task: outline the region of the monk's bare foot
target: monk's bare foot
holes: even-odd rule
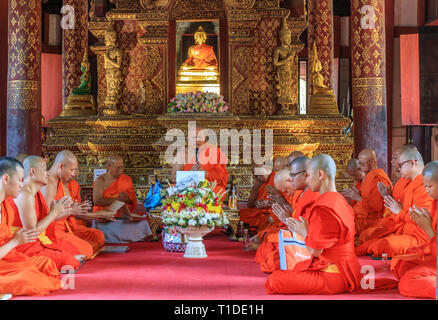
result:
[[[83,262],[86,258],[86,256],[84,255],[75,255],[74,258],[81,262]]]
[[[260,244],[253,242],[249,242],[244,248],[244,250],[249,251],[256,251],[258,248]]]

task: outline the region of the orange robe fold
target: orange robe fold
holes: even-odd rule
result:
[[[76,236],[73,232],[77,225],[76,219],[72,216],[70,216],[54,222],[53,233],[48,235],[51,239],[55,241],[59,241],[59,240],[68,242],[78,250],[71,254],[78,255],[84,255],[88,258],[93,258],[93,247],[86,241]],[[66,193],[63,185],[60,180],[58,183],[57,193],[54,200],[59,200],[66,196]]]
[[[360,181],[356,183],[354,187],[360,192],[361,192],[362,182],[363,181]],[[354,200],[351,200],[350,203],[350,204],[353,208],[358,202]]]
[[[213,67],[217,69],[218,65],[217,59],[212,46],[205,44],[197,44],[190,47],[191,57],[186,60],[185,62],[194,69],[204,69],[208,67]]]
[[[198,159],[201,165],[201,171],[207,172],[206,179],[210,182],[216,181],[218,186],[213,190],[215,193],[224,192],[227,187],[229,174],[226,168],[228,161],[225,155],[219,147],[204,144],[200,149],[198,156]],[[193,166],[196,162],[196,156],[183,167],[183,171],[190,171]]]
[[[13,249],[0,260],[0,292],[7,293],[14,295],[32,295],[39,296],[48,294],[53,291],[57,290],[61,288],[61,282],[59,279],[59,272],[54,262],[50,258],[43,256],[36,256],[30,258],[14,249]],[[11,240],[13,236],[10,230],[10,226],[14,217],[13,209],[7,199],[1,203],[0,228],[0,246],[2,246]]]
[[[391,269],[396,277],[399,279],[399,290],[402,295],[410,297],[423,298],[436,298],[436,235],[427,244],[408,250],[406,255],[398,256],[394,257],[391,262]],[[437,200],[433,200],[432,209],[430,212],[433,220],[432,224],[435,232],[436,233],[437,228]]]
[[[354,252],[354,244],[355,226],[353,210],[341,194],[334,192],[326,192],[318,197],[310,210],[308,222],[308,233],[305,241],[307,248],[319,249],[323,250],[320,256],[296,263],[294,270],[277,270],[270,275],[265,285],[268,294],[336,294],[346,292],[355,292],[360,291],[361,276],[359,263]],[[376,288],[394,288],[396,284],[395,280],[376,279]]]
[[[392,184],[389,178],[382,169],[378,168],[368,173],[363,181],[360,189],[362,200],[354,204],[353,208],[355,215],[355,226],[358,236],[364,230],[374,225],[383,215],[385,207],[383,198],[380,194],[377,187],[377,183],[381,182],[390,187],[392,193]]]
[[[405,254],[410,249],[430,242],[427,235],[410,217],[408,209],[415,205],[420,208],[425,208],[430,211],[433,200],[426,192],[423,182],[422,175],[419,175],[406,187],[404,197],[403,209],[396,215],[390,216],[385,222],[386,232],[382,235],[375,239],[368,240],[356,248],[356,255],[372,254],[379,257],[382,253],[387,253],[389,257]]]
[[[361,232],[359,236],[360,243],[363,243],[369,240],[380,237],[387,234],[388,230],[385,226],[385,224],[390,223],[391,219],[395,216],[390,209],[385,207],[385,210],[383,215],[384,217],[378,220],[373,226],[366,229]],[[399,178],[395,185],[392,193],[392,197],[397,201],[404,203],[404,198],[405,190],[411,181],[410,179]]]
[[[276,270],[280,270],[279,243],[278,232],[279,234],[280,229],[288,229],[283,223],[279,222],[277,225],[273,225],[271,228],[262,230],[259,234],[260,238],[262,241],[257,250],[255,259],[260,265],[261,271],[267,273],[271,273]],[[308,211],[311,207],[316,199],[319,195],[319,193],[313,192],[308,188],[306,191],[300,190],[295,191],[291,205],[294,210],[293,217],[297,219],[301,216],[304,216],[307,220]]]
[[[115,180],[112,184],[105,189],[103,194],[103,198],[116,198],[122,193],[127,193],[132,203],[126,205],[131,213],[135,213],[137,209],[137,199],[136,194],[132,180],[128,175],[122,174],[119,178]],[[105,209],[105,207],[95,206],[93,208],[93,213]],[[121,210],[120,209],[114,217],[121,217]]]
[[[266,215],[272,213],[271,209],[258,209],[254,208],[244,208],[239,210],[240,220],[248,224],[252,227],[258,227],[259,221],[259,217],[262,215]],[[261,185],[259,189],[258,189],[256,201],[259,200],[268,200],[268,193],[264,188],[269,185],[275,188],[274,184],[275,172],[272,172],[267,181]]]
[[[58,270],[61,270],[63,266],[71,266],[75,270],[79,267],[80,263],[70,252],[71,251],[71,246],[64,242],[50,241],[53,243],[43,243],[39,238],[37,241],[21,245],[15,248],[16,250],[30,257],[37,256],[44,256],[52,259],[56,264]],[[35,210],[38,222],[45,218],[49,214],[49,209],[40,191],[35,196]],[[14,215],[11,227],[21,228],[23,227],[18,208],[12,198],[8,198],[11,208]],[[52,222],[47,229],[53,228],[54,222]],[[66,245],[68,246],[67,250],[64,249]]]
[[[72,219],[68,220],[69,225],[73,233],[78,237],[88,242],[93,248],[93,252],[96,253],[99,249],[103,247],[105,242],[105,237],[102,231],[92,228],[87,227],[85,221],[75,218],[74,220]],[[76,180],[68,182],[67,186],[70,195],[73,200],[79,203],[81,202],[80,187]]]

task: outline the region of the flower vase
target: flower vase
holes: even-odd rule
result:
[[[178,227],[178,231],[187,236],[187,241],[188,241],[186,245],[184,257],[187,258],[206,258],[207,256],[204,244],[203,243],[203,237],[215,228],[204,227],[198,228],[192,227],[184,228]]]

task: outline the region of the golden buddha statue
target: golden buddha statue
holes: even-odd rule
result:
[[[200,91],[208,91],[220,94],[218,61],[213,46],[205,44],[207,39],[207,35],[202,26],[199,26],[194,35],[195,45],[190,46],[188,50],[188,58],[182,64],[178,72],[177,84],[176,88],[178,93],[182,93]]]
[[[298,66],[297,53],[295,49],[291,44],[291,31],[287,25],[287,19],[289,13],[283,20],[282,27],[279,32],[279,37],[282,44],[274,49],[273,59],[273,63],[276,68],[277,92],[278,102],[282,107],[282,112],[294,114],[297,112],[297,108],[296,97],[298,93],[295,93],[295,99],[292,85],[293,77],[296,76]]]
[[[313,92],[307,110],[307,114],[316,115],[339,115],[339,112],[337,104],[336,98],[332,89],[327,87],[324,83],[324,77],[321,75],[322,65],[318,57],[317,50],[315,41],[313,44],[310,55],[310,69]]]
[[[218,70],[218,63],[213,47],[209,45],[205,44],[207,38],[207,34],[200,25],[194,35],[196,44],[189,47],[188,52],[188,57],[186,61],[182,64],[181,69],[186,70],[192,69],[207,70]]]
[[[116,33],[111,25],[105,34],[105,45],[109,48],[104,55],[104,66],[106,77],[107,87],[107,91],[106,98],[104,103],[105,107],[104,112],[106,114],[118,114],[117,105],[119,101],[120,97],[120,93],[122,80],[121,68],[122,58],[122,50],[116,47]]]
[[[321,72],[322,68],[322,64],[318,58],[317,50],[315,41],[314,43],[313,41],[312,52],[311,50],[310,61],[310,71],[312,79],[313,93],[314,94],[333,94],[333,90],[324,85],[324,79],[320,72]]]

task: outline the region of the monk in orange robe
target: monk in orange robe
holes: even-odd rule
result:
[[[53,202],[63,198],[66,196],[70,196],[66,185],[75,175],[78,170],[78,162],[73,153],[67,150],[64,150],[58,153],[52,166],[48,172],[48,181],[47,185],[42,187],[41,191],[49,207],[51,207]],[[81,255],[88,259],[92,258],[94,254],[93,246],[88,242],[75,235],[72,230],[76,224],[76,220],[73,215],[78,214],[82,215],[91,209],[88,202],[82,203],[74,203],[70,211],[70,216],[69,216],[54,223],[53,234],[47,236],[55,241],[62,240],[68,242],[78,250],[73,255]]]
[[[229,174],[226,168],[228,161],[227,157],[220,148],[206,142],[205,130],[201,127],[196,127],[195,129],[189,128],[188,133],[188,146],[182,154],[178,154],[176,162],[172,167],[172,179],[175,184],[177,171],[205,171],[205,179],[211,182],[216,182],[216,186],[213,191],[217,194],[221,194],[225,195],[225,191],[227,187]]]
[[[410,212],[410,217],[428,236],[431,241],[422,246],[408,250],[406,255],[393,257],[391,269],[399,280],[399,290],[402,295],[410,297],[425,298],[436,298],[436,255],[437,249],[436,245],[437,225],[437,208],[438,186],[438,160],[428,164],[423,171],[423,182],[427,193],[434,199],[430,213],[427,209],[414,207]]]
[[[24,176],[24,172],[22,164],[14,158],[4,157],[0,159],[0,275],[0,292],[7,293],[14,295],[45,295],[61,288],[61,282],[59,279],[59,272],[54,262],[50,258],[43,256],[28,257],[14,249],[18,246],[34,242],[39,237],[39,232],[35,229],[26,230],[22,229],[12,235],[9,225],[14,216],[10,204],[6,199],[10,197],[15,198],[20,192]]]
[[[253,164],[252,170],[254,178],[254,183],[249,197],[247,203],[247,208],[240,209],[239,213],[240,217],[240,220],[248,224],[253,227],[257,227],[259,223],[259,217],[262,215],[267,215],[271,212],[269,211],[271,203],[268,198],[269,193],[266,188],[267,185],[274,186],[275,172],[269,170],[266,166]]]
[[[384,252],[390,257],[404,254],[411,248],[422,245],[430,241],[428,235],[409,217],[409,208],[415,206],[429,210],[431,209],[433,200],[427,193],[423,184],[422,171],[424,167],[422,158],[418,151],[407,149],[400,153],[399,162],[401,177],[411,180],[405,190],[403,205],[397,201],[391,196],[385,196],[385,206],[391,210],[394,215],[389,218],[385,223],[385,228],[378,237],[367,241],[356,248],[357,255],[372,254],[377,258]]]
[[[51,258],[56,264],[60,271],[64,266],[69,266],[76,270],[79,266],[81,261],[80,257],[75,258],[70,252],[62,249],[69,243],[64,243],[60,244],[55,241],[50,240],[46,233],[47,229],[49,234],[53,231],[54,221],[62,219],[70,214],[68,210],[71,206],[71,200],[67,196],[54,204],[52,210],[49,209],[39,189],[43,186],[47,184],[47,170],[45,160],[37,156],[28,156],[23,163],[25,176],[22,191],[16,199],[8,198],[11,207],[14,214],[11,226],[11,231],[14,232],[23,228],[28,230],[35,229],[41,233],[37,241],[19,246],[15,249],[20,252],[30,257],[35,256],[45,256]],[[74,247],[70,247],[70,251],[74,251]]]
[[[404,198],[405,190],[408,185],[411,181],[410,179],[400,178],[400,169],[398,165],[400,153],[405,149],[409,148],[417,150],[416,149],[408,146],[402,146],[394,151],[392,155],[391,164],[393,169],[392,174],[393,179],[394,187],[391,195],[391,189],[379,181],[378,186],[378,190],[382,197],[391,196],[399,203],[404,203]],[[359,245],[369,240],[384,236],[388,234],[389,230],[384,226],[388,223],[390,223],[394,216],[394,215],[389,208],[385,207],[383,215],[383,218],[379,219],[373,226],[366,229],[362,231],[357,240],[355,245]]]
[[[285,224],[286,218],[291,217],[291,216],[297,219],[301,216],[306,216],[306,214],[319,194],[310,190],[306,182],[306,168],[310,159],[306,157],[299,157],[291,163],[290,170],[290,179],[292,188],[295,190],[293,198],[291,202],[292,210],[277,200],[272,206],[273,212],[281,222],[266,229],[259,233],[262,240],[262,242],[257,251],[255,261],[259,263],[262,272],[270,273],[276,270],[280,270],[279,243],[278,232],[279,234],[280,229],[287,229]]]
[[[362,276],[360,272],[361,268],[354,252],[354,239],[355,231],[354,212],[343,196],[337,192],[335,183],[336,169],[334,160],[326,154],[320,154],[312,159],[306,171],[308,183],[313,192],[319,192],[320,196],[316,199],[310,211],[308,218],[300,217],[299,219],[287,218],[286,224],[291,232],[295,232],[305,238],[305,243],[313,258],[296,263],[294,270],[278,270],[273,272],[267,280],[265,286],[268,294],[334,294],[359,290]],[[377,289],[384,286],[388,288],[396,286],[396,281],[386,281],[382,282],[375,281]]]
[[[116,201],[121,202],[122,206],[117,212],[115,221],[105,222],[99,221],[95,221],[96,227],[104,233],[106,243],[125,243],[141,241],[152,234],[148,221],[144,219],[137,221],[133,221],[133,218],[136,213],[137,207],[137,198],[133,183],[131,178],[124,174],[124,160],[118,155],[112,155],[108,158],[106,167],[107,172],[97,178],[94,184],[93,189],[94,212],[98,212],[102,210],[109,210],[109,207]]]
[[[365,149],[360,152],[358,157],[362,172],[366,175],[362,183],[360,191],[355,188],[344,190],[343,195],[357,202],[353,207],[355,214],[356,231],[358,236],[364,230],[374,225],[379,219],[383,217],[384,207],[384,203],[383,198],[378,191],[377,183],[381,182],[392,189],[392,184],[389,178],[383,170],[377,167],[377,159],[374,150],[370,149]]]
[[[361,169],[359,162],[359,160],[355,159],[351,159],[347,164],[346,171],[348,175],[352,178],[354,184],[353,189],[357,189],[360,193],[361,190],[362,182],[365,176]],[[347,200],[353,208],[357,203],[357,201],[347,197]],[[340,192],[345,196],[344,191]]]

